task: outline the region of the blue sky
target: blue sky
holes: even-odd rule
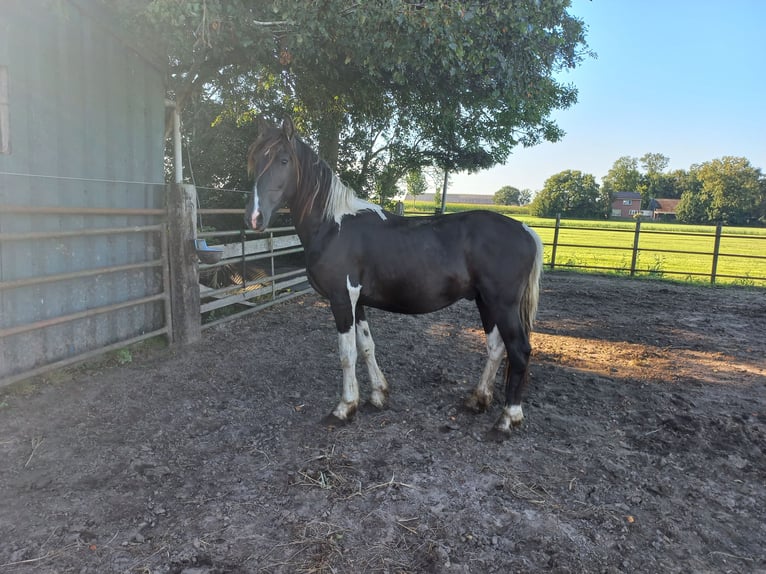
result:
[[[578,102],[568,110],[558,111],[553,116],[567,134],[561,141],[517,150],[504,165],[472,175],[454,174],[448,193],[492,194],[504,185],[540,190],[549,176],[569,168],[594,175],[599,182],[619,156],[640,157],[649,151],[670,157],[669,170],[679,169],[728,155],[747,157],[754,167],[766,170],[766,1],[762,0],[633,0],[575,0],[569,12],[586,21],[588,45],[598,56],[586,59],[576,70],[561,74],[558,78],[579,88]]]

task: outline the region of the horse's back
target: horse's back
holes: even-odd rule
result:
[[[534,241],[519,222],[493,212],[477,210],[441,216],[421,217],[404,217],[388,214],[384,221],[376,214],[361,214],[343,219],[337,233],[328,235],[328,242],[324,245],[316,265],[310,266],[310,274],[327,288],[319,291],[333,291],[327,282],[335,284],[335,289],[345,289],[347,276],[353,285],[362,285],[361,301],[366,305],[403,313],[425,313],[444,307],[460,299],[475,299],[484,284],[501,289],[522,281],[533,258]]]

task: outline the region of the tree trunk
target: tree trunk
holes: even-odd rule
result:
[[[319,147],[318,152],[320,157],[327,162],[333,171],[337,170],[339,150],[339,135],[341,122],[329,114],[319,127]]]
[[[446,167],[444,170],[444,178],[441,199],[441,206],[440,210],[441,214],[445,214],[446,202],[446,197],[448,185],[449,171]]]

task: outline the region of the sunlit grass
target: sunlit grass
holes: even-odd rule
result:
[[[716,226],[690,225],[641,221],[637,256],[633,274],[677,280],[685,280],[709,283],[713,266]],[[587,271],[627,274],[631,271],[636,224],[632,221],[592,220],[561,220],[555,255],[555,267]],[[766,228],[724,227],[721,237],[716,272],[716,284],[733,284],[766,287]],[[472,209],[489,209],[509,215],[526,223],[537,231],[545,245],[544,259],[547,267],[551,265],[556,220],[529,216],[525,207],[447,203],[447,213]],[[415,206],[423,213],[433,213],[435,207],[432,202],[417,202]],[[405,208],[408,213],[413,213],[413,202],[407,202]]]

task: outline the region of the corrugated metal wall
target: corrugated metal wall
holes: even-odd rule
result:
[[[164,208],[164,72],[117,38],[96,10],[95,1],[2,0],[0,15],[0,65],[7,68],[10,153],[0,155],[0,333],[23,325],[153,295],[163,290],[162,269],[157,266],[13,288],[13,281],[154,260],[163,257],[160,233],[127,231],[105,234],[24,239],[17,234],[135,227],[162,223],[162,215],[25,213],[11,212],[1,206],[89,208]],[[158,329],[166,320],[161,300],[54,326],[0,338],[0,379]]]

